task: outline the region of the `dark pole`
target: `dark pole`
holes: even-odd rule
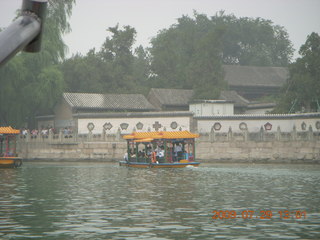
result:
[[[21,11],[21,16],[16,19],[10,26],[0,33],[0,67],[3,65],[18,52],[21,50],[28,52],[36,52],[40,51],[41,47],[41,41],[42,31],[46,8],[47,4],[47,0],[23,0]]]

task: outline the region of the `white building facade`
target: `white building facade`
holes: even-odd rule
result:
[[[189,111],[193,113],[195,117],[202,116],[214,116],[229,115],[233,115],[234,113],[234,103],[229,101],[223,100],[200,100],[192,102],[189,105]]]
[[[219,116],[203,117],[205,116],[194,117],[194,121],[195,127],[200,134],[204,134],[209,133],[213,131],[216,132],[225,133],[229,131],[230,129],[234,132],[240,132],[244,131],[255,132],[259,132],[261,128],[265,131],[271,132],[275,132],[279,130],[282,132],[291,132],[294,128],[298,131],[320,131],[320,113],[310,113],[306,114],[272,114],[250,115],[239,115]]]

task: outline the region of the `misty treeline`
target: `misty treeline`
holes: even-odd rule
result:
[[[302,56],[296,60],[296,61],[289,65],[289,77],[286,82],[277,98],[277,105],[274,112],[278,113],[311,112],[320,112],[320,34],[313,32],[307,37],[306,41],[300,48],[298,53]]]
[[[137,34],[136,30],[130,26],[119,26],[109,27],[106,32],[106,38],[100,49],[92,49],[85,55],[77,54],[65,60],[66,47],[61,37],[70,30],[67,19],[71,12],[74,0],[57,1],[50,0],[43,38],[43,50],[37,54],[31,54],[21,53],[0,69],[0,124],[20,127],[25,123],[32,124],[35,116],[52,114],[54,106],[61,98],[63,92],[116,93],[141,93],[146,95],[151,87],[194,89],[196,98],[213,99],[219,97],[220,91],[227,88],[222,68],[222,64],[232,64],[262,66],[289,66],[293,71],[280,99],[278,95],[278,112],[287,112],[293,101],[297,102],[296,107],[300,107],[308,102],[301,99],[297,89],[306,84],[315,83],[319,92],[319,67],[311,72],[307,69],[309,61],[319,65],[319,35],[315,33],[311,34],[300,53],[302,57],[292,64],[293,48],[286,31],[282,26],[274,25],[271,21],[259,18],[239,18],[219,12],[211,17],[194,12],[193,16],[182,16],[177,22],[167,29],[163,29],[152,39],[148,48],[134,47]],[[320,96],[318,91],[311,96]],[[315,91],[313,87],[309,86],[308,90]]]
[[[92,49],[84,56],[78,54],[65,61],[61,65],[61,71],[63,72],[67,91],[74,92],[88,92],[147,93],[150,87],[194,89],[196,98],[218,98],[221,90],[227,87],[223,77],[222,64],[233,64],[263,66],[288,66],[292,57],[293,49],[285,29],[277,25],[273,25],[271,21],[262,19],[240,18],[220,12],[211,17],[195,12],[192,17],[182,16],[170,28],[161,30],[151,41],[151,46],[145,49],[141,46],[133,48],[137,32],[130,26],[118,26],[107,28],[110,36],[106,38],[100,49]]]

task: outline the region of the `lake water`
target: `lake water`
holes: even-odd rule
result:
[[[204,164],[197,168],[173,169],[132,169],[109,163],[25,163],[20,169],[0,169],[0,239],[203,239],[320,239],[320,165],[312,165]]]

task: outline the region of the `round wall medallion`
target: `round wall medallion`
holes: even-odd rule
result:
[[[219,131],[221,128],[221,124],[218,122],[216,122],[216,124],[215,122],[213,126],[214,130]]]
[[[306,130],[307,125],[306,124],[304,121],[301,125],[301,129],[304,130]]]
[[[172,129],[176,129],[178,126],[177,121],[176,123],[175,121],[171,123],[170,126]]]
[[[248,128],[247,129],[247,124],[245,122],[241,122],[239,125],[239,129],[242,130],[247,130]]]
[[[91,122],[87,124],[87,129],[91,132],[95,127],[95,125]]]

